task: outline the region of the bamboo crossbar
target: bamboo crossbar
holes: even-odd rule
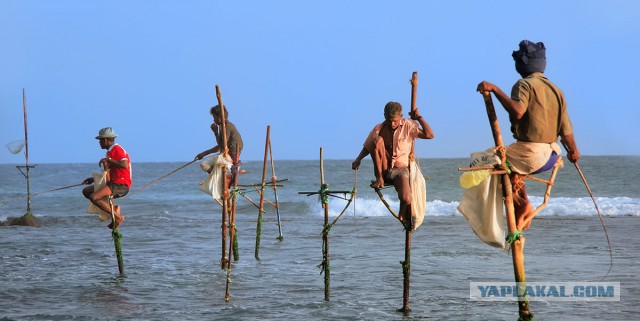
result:
[[[260,187],[264,184],[260,183],[255,183],[253,184],[240,184],[237,186],[246,187]],[[265,186],[270,186],[268,187],[274,186],[273,180],[269,182],[265,182],[264,185]],[[288,179],[279,179],[274,182],[278,183],[288,181]],[[282,185],[274,185],[277,186],[284,186]]]
[[[483,170],[491,170],[496,168],[493,166],[478,166],[476,167],[466,167],[458,168],[458,171],[466,171]]]
[[[547,206],[549,197],[550,197],[552,187],[554,186],[555,177],[560,166],[559,165],[561,161],[561,157],[559,157],[554,166],[549,180],[547,181],[533,177],[526,176],[525,178],[540,182],[547,184],[547,187],[543,199],[543,203],[536,208],[533,213],[532,217],[534,217],[543,209]]]
[[[550,180],[546,180],[531,176],[526,176],[523,178],[538,182],[548,185],[553,186],[554,184],[554,182]]]
[[[277,208],[279,207],[279,205],[274,203],[274,202],[271,201],[267,199],[264,200],[264,201]]]
[[[386,200],[381,192],[381,189],[377,188],[374,189],[385,206],[396,219],[400,220],[399,215],[392,209],[390,205]]]
[[[254,187],[254,191],[258,193],[261,197],[262,198],[263,198],[263,194],[264,190],[262,188],[258,188],[258,186],[252,186]],[[274,206],[274,207],[278,207],[280,206],[271,201],[265,198],[264,199],[263,201],[268,203]],[[274,186],[282,186],[280,185],[271,185]]]
[[[352,191],[326,191],[327,194],[351,194],[354,192]],[[298,192],[298,194],[305,194],[308,196],[317,194],[321,194],[320,193],[319,191],[314,191],[312,192]]]
[[[259,184],[240,184],[237,186],[242,187],[260,187],[263,185]],[[265,183],[264,187],[274,187],[272,186],[279,187],[284,187],[284,185],[280,184]]]

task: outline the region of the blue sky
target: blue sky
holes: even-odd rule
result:
[[[491,146],[493,142],[481,96],[474,89],[481,80],[493,82],[507,92],[518,78],[511,55],[521,39],[544,42],[547,48],[547,76],[564,90],[579,147],[583,155],[640,155],[639,133],[640,115],[637,97],[640,87],[640,0],[514,1],[144,1],[0,0],[0,145],[23,138],[22,89],[26,89],[28,114],[30,163],[73,163],[96,162],[105,154],[94,138],[101,127],[112,126],[119,135],[117,141],[128,150],[134,162],[187,161],[214,144],[208,109],[216,103],[215,84],[219,84],[232,121],[241,131],[245,144],[243,160],[259,160],[263,157],[266,126],[270,124],[274,159],[318,159],[318,149],[323,146],[326,159],[355,159],[369,130],[382,119],[383,104],[394,99],[409,109],[411,72],[419,73],[418,106],[435,132],[436,139],[417,143],[419,157],[462,157]],[[0,152],[0,163],[24,163],[22,154],[13,155],[4,148]],[[494,98],[506,143],[510,142],[507,116]]]

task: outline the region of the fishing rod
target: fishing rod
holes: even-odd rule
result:
[[[573,163],[587,190],[596,209],[597,213],[605,234],[609,249],[610,260],[610,264],[609,269],[603,278],[603,279],[607,277],[611,271],[613,266],[613,260],[612,247],[604,221],[603,217],[588,183],[585,176],[577,162]],[[567,152],[570,150],[564,141],[561,141],[564,147]]]
[[[174,173],[190,165],[196,161],[196,159],[193,160],[166,174],[155,180],[149,183],[129,194],[122,198],[122,201],[130,196],[135,194],[148,187],[156,183]]]
[[[196,161],[197,160],[193,160],[189,162],[170,172],[151,182],[129,194],[122,198],[123,200],[132,195],[137,193],[146,188],[156,183],[174,173],[180,170]],[[57,188],[37,193],[31,195],[31,197],[45,194],[61,190],[79,186],[88,185],[84,183],[76,184]],[[0,205],[2,205],[12,201],[23,199],[28,196],[21,196],[13,198],[2,201],[0,201]]]

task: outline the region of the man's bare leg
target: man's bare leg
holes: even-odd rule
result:
[[[411,229],[412,222],[411,215],[412,192],[408,177],[399,176],[394,179],[394,186],[398,194],[398,198],[400,202],[400,206],[398,215],[400,220],[407,229]]]
[[[111,205],[107,202],[107,198],[113,194],[109,186],[104,186],[104,187],[92,193],[89,198],[91,202],[102,210],[107,213],[111,213]],[[113,211],[116,223],[116,229],[124,219],[124,217],[121,213],[121,209],[119,205],[114,205]],[[110,224],[108,228],[112,228],[112,224]]]
[[[516,227],[519,231],[523,231],[529,228],[532,220],[534,211],[533,207],[528,200],[526,189],[524,182],[523,176],[514,172],[511,176],[512,180],[513,191],[512,196],[514,204],[514,209],[516,220]]]
[[[387,170],[387,162],[386,151],[383,138],[379,136],[375,141],[375,148],[371,155],[374,167],[374,173],[376,180],[372,182],[371,187],[376,188],[384,188],[384,177],[383,173]]]

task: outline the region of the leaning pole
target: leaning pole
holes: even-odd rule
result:
[[[221,268],[224,269],[227,267],[227,249],[226,244],[228,225],[229,205],[228,207],[229,195],[226,176],[227,169],[223,165],[220,169],[224,184],[223,191],[222,211],[221,226],[221,261],[220,259]],[[226,124],[225,119],[226,121],[225,109],[222,101],[222,97],[219,86],[216,83],[215,87],[217,100],[221,110],[221,117],[222,141],[221,152],[223,155],[227,153],[227,147]]]
[[[529,309],[528,295],[526,292],[526,280],[524,264],[524,253],[523,251],[525,239],[517,230],[515,219],[515,213],[512,192],[512,185],[508,173],[500,174],[501,180],[509,234],[508,241],[511,247],[515,278],[518,291],[519,320],[533,320],[533,314]],[[504,147],[499,124],[491,96],[490,92],[484,90],[482,93],[497,152],[501,160],[501,164],[506,164],[506,151]]]

